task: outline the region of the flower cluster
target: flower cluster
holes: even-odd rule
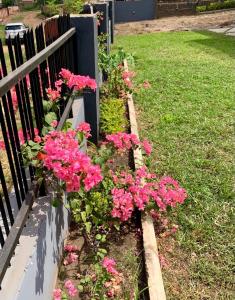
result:
[[[62,85],[65,84],[71,89],[75,91],[81,91],[86,88],[91,88],[89,89],[95,90],[97,87],[96,81],[88,76],[76,75],[69,71],[69,70],[62,68],[59,74],[61,78],[62,79],[58,79],[55,83],[55,89],[49,88],[47,90],[48,98],[53,102],[57,101],[61,96]]]
[[[79,256],[75,253],[78,251],[78,247],[73,245],[66,245],[64,248],[64,249],[67,253],[67,255],[64,260],[63,263],[65,266],[73,263],[77,261],[78,257]]]
[[[66,132],[58,132],[54,131],[49,133],[45,138],[45,144],[43,148],[45,155],[43,162],[44,166],[49,170],[53,172],[54,176],[63,181],[66,185],[66,192],[72,192],[79,191],[82,182],[86,191],[88,191],[99,183],[102,179],[101,170],[98,165],[93,165],[90,158],[85,154],[79,150],[79,145],[77,139],[76,141],[77,130],[70,130]]]
[[[119,274],[118,273],[118,272],[115,268],[116,264],[115,260],[111,258],[105,257],[102,262],[102,266],[106,269],[107,272],[113,275]]]
[[[76,296],[77,292],[78,294],[78,291],[75,287],[71,280],[66,280],[68,281],[65,281],[64,287],[67,289],[69,296],[73,297]]]
[[[120,132],[119,133],[107,135],[106,138],[106,140],[114,146],[117,150],[122,151],[138,148],[136,147],[142,147],[146,154],[149,155],[150,155],[152,151],[152,147],[150,143],[146,140],[145,140],[141,143],[137,136],[135,134],[131,134]]]
[[[114,183],[119,186],[112,189],[113,208],[111,213],[113,217],[118,218],[122,221],[127,221],[131,217],[135,207],[142,212],[150,202],[156,204],[157,208],[161,211],[165,211],[167,207],[175,207],[178,203],[181,204],[184,202],[187,196],[185,189],[181,188],[176,180],[175,180],[170,177],[164,177],[157,181],[156,179],[156,175],[148,172],[146,167],[141,168],[137,169],[133,176],[125,172],[117,175],[112,172],[111,173]]]
[[[85,138],[87,138],[91,137],[91,133],[89,132],[91,132],[91,128],[89,123],[83,122],[81,123],[80,123],[77,129],[78,129],[78,131],[84,134]]]
[[[102,265],[103,267],[111,277],[110,278],[109,280],[104,283],[104,286],[107,290],[106,295],[110,298],[114,298],[114,297],[119,295],[121,291],[121,285],[123,282],[123,274],[117,271],[115,267],[116,267],[116,263],[114,259],[106,257],[105,257],[102,262]]]
[[[135,75],[135,73],[131,71],[123,71],[122,76],[122,78],[127,87],[130,89],[134,86],[133,85],[132,79]]]
[[[71,72],[68,70],[62,68],[60,73],[59,73],[61,77],[65,82],[70,89],[72,89],[72,87],[75,91],[80,90],[87,88],[89,88],[93,90],[95,90],[97,87],[96,81],[88,76],[86,76],[76,75]],[[57,83],[58,85],[58,82]]]

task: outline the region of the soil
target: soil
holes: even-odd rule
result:
[[[226,11],[207,14],[201,14],[190,16],[185,16],[169,17],[153,20],[137,22],[117,24],[115,27],[115,33],[122,35],[135,34],[139,34],[155,32],[180,31],[185,30],[199,30],[211,28],[215,28],[227,26],[235,23],[235,10],[229,10],[231,11]]]
[[[26,11],[24,12],[19,12],[13,15],[11,15],[7,18],[4,19],[4,24],[12,22],[22,22],[32,28],[34,28],[40,24],[43,20],[44,19],[42,15],[40,15],[40,11]]]

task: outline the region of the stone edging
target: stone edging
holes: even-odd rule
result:
[[[151,300],[166,300],[166,298],[162,276],[158,252],[157,242],[155,234],[153,222],[151,217],[147,214],[142,214],[141,218],[141,222],[143,235],[143,245],[144,251],[147,281],[148,282],[149,298]],[[128,103],[129,117],[131,132],[132,133],[139,137],[135,109],[132,95],[130,93],[128,96]],[[143,159],[141,150],[138,148],[132,152],[134,152],[134,161],[136,169],[143,166]],[[124,64],[125,69],[128,70],[127,62],[125,59]]]

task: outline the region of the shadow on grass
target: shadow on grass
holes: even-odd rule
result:
[[[198,48],[198,44],[203,46],[203,51],[205,51],[206,47],[214,50],[219,51],[224,53],[232,58],[235,58],[235,37],[229,36],[225,36],[224,34],[206,31],[195,31],[203,36],[201,37],[203,38],[189,41],[187,43],[193,47],[194,47]]]

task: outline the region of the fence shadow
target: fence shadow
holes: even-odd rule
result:
[[[202,37],[202,38],[192,40],[189,42],[187,42],[190,46],[198,48],[200,45],[204,46],[203,51],[205,51],[205,47],[209,48],[216,53],[218,51],[222,52],[229,56],[233,58],[235,58],[235,37],[229,36],[225,36],[224,34],[207,31],[195,31],[198,33],[203,36]]]

